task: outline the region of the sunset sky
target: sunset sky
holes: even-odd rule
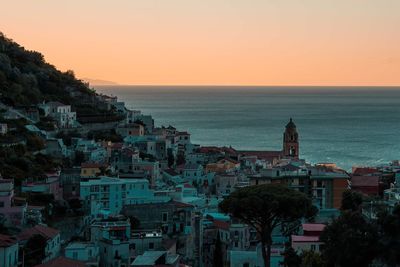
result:
[[[189,85],[400,85],[400,0],[172,0],[24,0],[14,0],[1,2],[0,30],[10,38],[29,49],[42,52],[47,60],[62,70],[72,69],[80,79],[84,77],[113,81],[120,84]]]

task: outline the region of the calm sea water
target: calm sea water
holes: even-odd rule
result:
[[[350,169],[352,165],[375,165],[388,162],[394,159],[400,159],[400,88],[336,87],[197,87],[188,86],[178,87],[162,86],[110,86],[95,88],[100,92],[118,96],[120,100],[125,101],[128,108],[141,110],[145,114],[152,114],[157,126],[172,124],[179,129],[189,131],[192,135],[192,142],[203,145],[230,146],[239,149],[268,150],[280,150],[282,145],[282,133],[287,122],[291,116],[298,127],[300,139],[300,151],[301,157],[312,163],[323,162],[336,162],[341,168]]]

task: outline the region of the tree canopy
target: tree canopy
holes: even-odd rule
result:
[[[329,225],[324,230],[320,238],[321,241],[324,242],[323,256],[329,266],[336,266],[347,267],[354,266],[365,267],[370,265],[377,255],[378,249],[377,243],[378,239],[378,233],[375,225],[367,221],[360,212],[345,211]]]
[[[270,266],[270,260],[272,240],[272,231],[277,227],[281,227],[286,224],[292,223],[305,217],[310,217],[314,215],[315,210],[312,205],[311,200],[304,194],[300,192],[283,185],[265,184],[242,188],[234,192],[222,201],[219,206],[222,211],[241,220],[254,228],[257,232],[263,248],[263,255],[265,266]]]
[[[348,210],[355,211],[359,210],[363,202],[363,196],[359,193],[355,191],[351,190],[347,190],[343,192],[341,207],[342,210]]]
[[[7,104],[15,106],[22,105],[29,105],[36,104],[44,100],[49,100],[60,101],[69,104],[75,103],[68,90],[74,90],[88,96],[94,94],[85,83],[77,79],[72,71],[62,72],[58,70],[52,65],[46,62],[43,55],[35,51],[30,51],[9,39],[0,33],[0,89],[2,101]]]
[[[378,218],[377,223],[379,231],[380,236],[379,241],[379,259],[383,262],[390,266],[399,266],[400,264],[400,205],[396,205],[391,213],[387,211],[382,211],[378,213]]]

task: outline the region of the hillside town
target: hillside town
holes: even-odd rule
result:
[[[278,227],[273,229],[269,254],[270,266],[295,266],[287,263],[288,251],[298,257],[306,252],[319,253],[326,244],[320,237],[326,227],[341,214],[346,197],[356,193],[363,197],[359,209],[365,220],[374,221],[382,209],[392,213],[400,199],[400,161],[394,161],[384,165],[355,167],[349,173],[333,163],[311,164],[301,157],[301,131],[292,119],[282,123],[282,149],[278,151],[246,151],[228,147],[203,146],[193,143],[188,129],[177,129],[173,126],[157,126],[152,116],[143,114],[138,110],[130,110],[115,96],[95,94],[91,100],[104,109],[115,111],[114,119],[91,116],[79,116],[71,105],[55,101],[43,102],[37,105],[16,107],[1,103],[0,146],[2,157],[6,159],[11,151],[17,155],[14,163],[6,162],[0,183],[0,265],[4,267],[29,266],[143,267],[147,266],[196,267],[220,266],[247,267],[264,266],[262,243],[257,229],[243,220],[221,210],[221,202],[237,191],[255,186],[278,184],[303,193],[311,200],[316,211],[312,219],[301,218],[289,231]],[[35,159],[31,162],[46,161],[49,166],[43,169],[43,175],[33,175],[37,166],[17,158],[21,149]],[[18,166],[26,172],[14,171],[13,164]]]

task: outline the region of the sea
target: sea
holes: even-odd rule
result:
[[[257,87],[235,86],[96,86],[98,92],[116,96],[130,109],[141,110],[143,114],[151,114],[157,126],[174,125],[178,130],[190,132],[192,143],[210,146],[229,146],[241,150],[282,150],[283,129],[291,117],[295,123],[299,134],[300,146],[300,156],[308,162],[313,163],[327,162],[334,163],[346,170],[351,170],[352,166],[373,166],[385,164],[400,158],[400,87]]]

